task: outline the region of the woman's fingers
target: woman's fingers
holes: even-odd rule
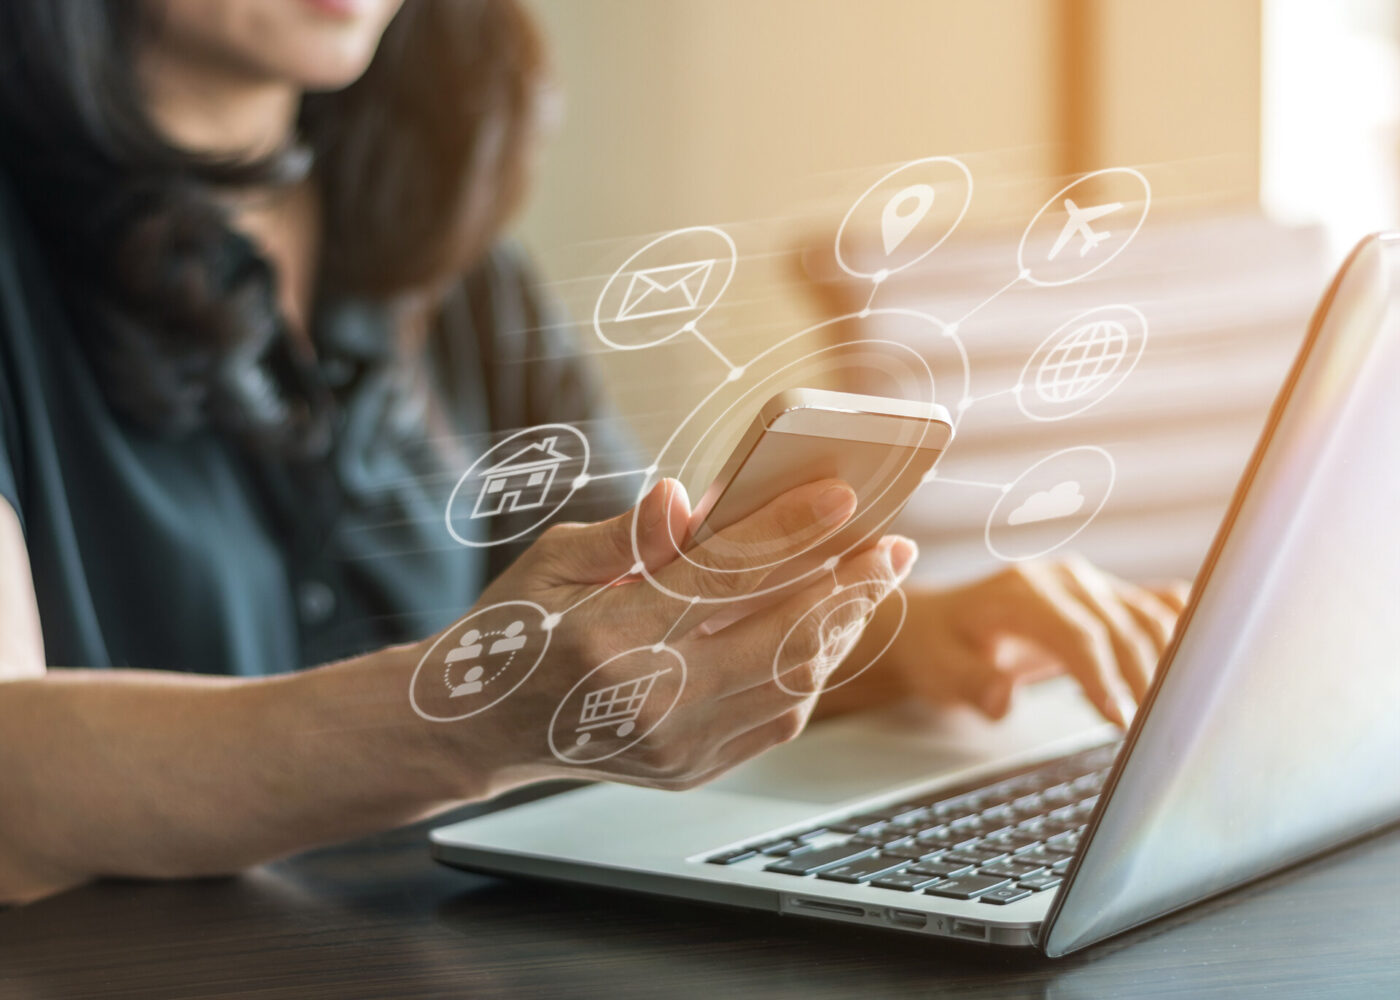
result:
[[[1139,701],[1145,694],[1156,663],[1158,650],[1147,633],[1141,628],[1137,619],[1123,602],[1107,577],[1092,566],[1080,559],[1061,564],[1060,575],[1072,595],[1097,617],[1104,627],[1116,657],[1120,675],[1127,683],[1135,699]]]
[[[1122,580],[1114,580],[1113,585],[1121,602],[1152,641],[1159,659],[1169,643],[1173,632],[1177,615],[1158,597],[1144,588]]]
[[[852,646],[865,622],[881,601],[906,577],[917,555],[917,547],[907,538],[888,535],[872,547],[846,559],[833,570],[835,586],[827,576],[775,606],[753,614],[712,635],[692,637],[686,645],[711,662],[725,664],[725,668],[708,676],[705,693],[710,697],[743,699],[752,690],[766,687],[781,691],[773,681],[774,673],[784,674],[786,687],[797,692],[814,691],[821,685],[819,674],[834,667],[841,654]],[[785,676],[796,669],[812,676]]]
[[[1172,611],[1176,615],[1182,614],[1189,600],[1191,591],[1191,585],[1188,581],[1180,580],[1174,580],[1161,585],[1151,587],[1150,592]]]
[[[1061,660],[1067,671],[1077,678],[1090,702],[1110,721],[1125,727],[1126,719],[1119,702],[1116,658],[1107,629],[1101,620],[1068,592],[1057,573],[1047,567],[1035,566],[1013,571],[1027,593],[1020,610],[1030,635]]]
[[[672,479],[663,479],[641,500],[635,513],[630,510],[611,519],[591,524],[561,523],[550,528],[540,539],[536,556],[549,582],[555,584],[595,584],[606,583],[626,574],[641,560],[653,573],[676,557],[672,538],[683,539],[690,514],[689,504],[683,485]]]
[[[710,537],[670,563],[657,576],[659,583],[673,593],[697,597],[709,611],[716,610],[715,603],[738,599],[757,589],[774,565],[805,552],[846,524],[856,509],[856,496],[849,486],[838,480],[828,479],[807,484],[784,493],[764,507]],[[695,614],[704,616],[698,607]]]

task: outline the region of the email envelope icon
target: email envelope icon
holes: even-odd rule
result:
[[[709,259],[639,270],[633,273],[615,320],[620,321],[636,320],[697,310],[702,294],[716,261]]]

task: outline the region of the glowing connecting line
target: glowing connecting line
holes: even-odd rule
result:
[[[700,225],[662,234],[632,254],[609,278],[594,305],[593,328],[604,345],[623,351],[651,348],[688,333],[725,367],[727,377],[678,425],[650,466],[592,474],[587,436],[568,424],[550,424],[518,431],[480,455],[453,489],[446,514],[446,529],[463,546],[482,547],[515,541],[544,524],[578,491],[596,480],[641,476],[631,532],[635,561],[627,570],[552,613],[530,602],[508,601],[475,610],[438,638],[423,656],[411,682],[410,703],[422,718],[444,722],[462,720],[497,705],[534,674],[563,618],[597,596],[632,578],[681,603],[681,611],[659,641],[614,655],[578,679],[556,708],[547,737],[552,754],[568,764],[598,763],[635,745],[662,724],[680,699],[688,673],[684,657],[669,643],[698,606],[762,597],[797,580],[729,598],[677,593],[652,574],[641,559],[637,517],[641,501],[663,466],[674,469],[677,443],[707,405],[725,406],[721,392],[737,393],[702,438],[728,418],[746,417],[774,393],[862,368],[892,380],[888,395],[934,402],[934,376],[927,357],[904,340],[871,338],[816,349],[782,365],[779,360],[793,343],[838,324],[878,317],[889,324],[908,319],[929,324],[956,350],[962,373],[953,423],[977,404],[1011,394],[1026,418],[1042,421],[1069,417],[1101,401],[1127,377],[1143,353],[1147,330],[1142,314],[1127,304],[1094,308],[1067,321],[1041,343],[1012,387],[974,397],[962,326],[1019,283],[1040,287],[1069,284],[1097,271],[1124,250],[1143,224],[1151,198],[1147,180],[1136,171],[1118,167],[1083,176],[1058,192],[1032,217],[1017,248],[1017,274],[951,323],[912,308],[876,308],[877,293],[894,275],[917,264],[944,243],[968,213],[973,177],[965,165],[951,157],[932,157],[900,165],[866,189],[844,217],[835,237],[835,261],[846,274],[871,281],[870,293],[860,311],[813,324],[738,365],[699,328],[733,280],[738,260],[736,244],[721,228]],[[1103,448],[1079,445],[1042,458],[1009,483],[952,477],[930,470],[922,480],[998,493],[985,527],[986,547],[995,557],[1010,561],[1041,557],[1078,536],[1102,509],[1115,482],[1114,460]],[[834,685],[827,683],[877,604],[840,581],[837,555],[809,572],[831,577],[831,590],[806,615],[823,639],[816,685],[825,691],[847,683],[883,654],[883,650]],[[523,514],[534,523],[505,538],[483,529],[490,517]],[[819,693],[789,689],[781,649],[795,633],[795,624],[774,654],[776,684],[797,698]],[[870,244],[856,233],[879,232],[880,266],[867,270]],[[899,611],[886,650],[907,618],[907,601],[896,588]],[[756,369],[761,377],[741,391],[725,388]],[[680,479],[696,453],[697,443],[673,471]],[[875,504],[884,493],[872,490],[862,500]],[[637,724],[644,716],[655,718],[639,733]],[[750,569],[775,569],[782,559]]]

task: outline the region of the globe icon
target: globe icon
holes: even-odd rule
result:
[[[1034,383],[1037,394],[1047,403],[1062,404],[1078,400],[1092,393],[1111,379],[1126,358],[1129,344],[1128,332],[1122,323],[1111,320],[1095,320],[1077,327],[1056,342],[1037,370]]]

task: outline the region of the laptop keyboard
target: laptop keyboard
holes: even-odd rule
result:
[[[1120,744],[1116,742],[1046,763],[967,791],[939,793],[828,821],[819,827],[706,857],[710,864],[731,865],[756,859],[766,861],[762,870],[787,876],[868,885],[893,892],[918,893],[1005,906],[1058,887],[1078,848],[1080,838]]]

